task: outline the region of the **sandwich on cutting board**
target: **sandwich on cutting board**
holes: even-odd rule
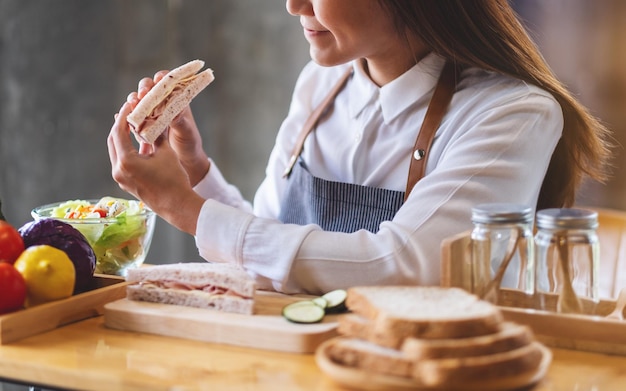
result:
[[[228,264],[197,262],[148,266],[129,270],[126,279],[130,283],[127,287],[127,299],[131,300],[196,307],[250,315],[254,312],[255,281],[241,268]]]
[[[133,132],[139,140],[151,144],[165,131],[172,120],[204,89],[214,80],[213,70],[209,69],[199,72],[204,66],[204,61],[198,60],[193,60],[170,71],[142,98],[132,112],[128,115],[127,120]]]
[[[444,390],[505,390],[521,388],[537,382],[545,372],[551,359],[551,352],[536,340],[527,326],[504,321],[498,307],[458,288],[401,286],[397,287],[355,287],[348,290],[346,304],[351,313],[340,318],[338,329],[340,336],[328,341],[318,349],[318,363],[329,372],[340,368],[351,368],[349,385],[372,386],[375,376],[409,384],[418,388]]]

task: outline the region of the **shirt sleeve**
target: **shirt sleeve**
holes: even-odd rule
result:
[[[240,264],[257,277],[262,286],[288,293],[304,292],[314,294],[357,285],[393,284],[438,285],[440,277],[440,244],[443,239],[471,228],[470,216],[472,206],[483,202],[510,202],[534,205],[553,151],[561,135],[563,120],[560,106],[550,95],[533,88],[521,88],[517,93],[475,108],[469,103],[460,106],[456,114],[447,120],[445,127],[450,130],[436,136],[428,163],[426,175],[415,187],[392,221],[383,222],[377,234],[363,230],[352,233],[325,232],[315,225],[300,226],[280,223],[275,217],[276,205],[266,208],[272,212],[263,216],[253,214],[209,199],[204,205],[199,217],[196,241],[201,255],[207,260]],[[276,197],[267,182],[264,186],[271,198]],[[469,89],[454,98],[463,100],[463,94],[477,93]],[[267,175],[276,175],[279,170],[273,169]],[[265,196],[257,194],[257,199],[263,200]]]
[[[210,168],[206,176],[194,187],[194,191],[202,197],[206,199],[212,199],[231,206],[248,212],[252,212],[252,205],[246,200],[245,200],[238,188],[226,181],[221,172],[213,160],[209,158],[210,162]]]

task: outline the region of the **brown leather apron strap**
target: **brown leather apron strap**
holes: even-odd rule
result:
[[[415,184],[424,176],[426,164],[432,142],[443,117],[448,108],[455,89],[457,76],[457,70],[452,62],[447,62],[442,71],[427,110],[425,117],[418,135],[415,142],[411,159],[405,195],[405,202],[408,197]]]
[[[424,175],[429,151],[436,132],[448,107],[455,89],[459,69],[451,62],[447,62],[443,69],[430,102],[423,122],[415,143],[411,160],[404,199],[406,200],[414,186]],[[336,96],[343,88],[352,73],[353,69],[349,68],[333,88],[329,94],[311,114],[305,123],[291,154],[289,163],[282,176],[288,177],[302,151],[304,142],[328,107],[332,104]]]
[[[339,92],[341,91],[353,72],[353,68],[349,67],[345,74],[340,79],[330,92],[325,98],[310,115],[304,124],[294,147],[287,167],[283,173],[284,178],[289,176],[302,151],[306,138],[316,126],[319,120],[326,110],[334,101]]]

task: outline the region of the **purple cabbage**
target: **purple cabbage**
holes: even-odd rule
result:
[[[52,218],[47,218],[27,223],[18,230],[23,239],[25,248],[37,245],[49,245],[65,252],[74,264],[76,275],[74,294],[87,291],[91,286],[96,264],[96,256],[91,246],[81,232],[69,224]]]

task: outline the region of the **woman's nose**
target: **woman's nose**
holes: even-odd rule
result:
[[[288,12],[292,15],[296,16],[307,15],[313,15],[312,8],[309,0],[286,0],[286,8]]]

